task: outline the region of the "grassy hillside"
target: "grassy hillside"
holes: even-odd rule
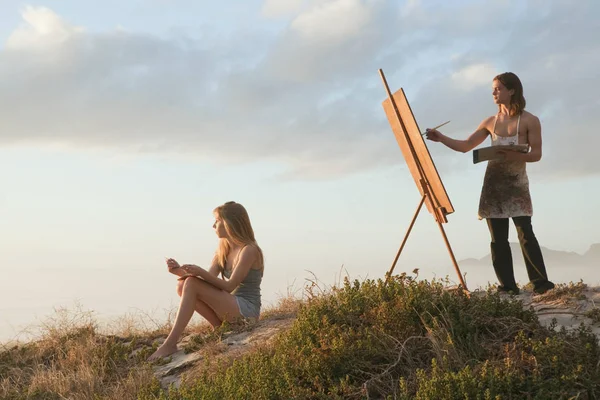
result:
[[[407,276],[399,276],[384,285],[382,281],[345,281],[342,286],[319,294],[309,291],[307,298],[299,307],[294,323],[274,340],[233,359],[213,352],[223,330],[212,333],[194,332],[188,351],[203,351],[204,346],[214,348],[204,362],[187,372],[180,387],[163,388],[145,359],[157,344],[154,339],[165,334],[166,329],[109,336],[98,334],[94,321],[86,320],[48,331],[45,337],[33,343],[5,349],[0,355],[0,398],[11,399],[344,399],[390,398],[395,399],[595,399],[600,397],[600,356],[597,337],[585,325],[574,331],[541,326],[534,310],[525,310],[521,302],[489,293],[467,297],[462,292],[446,290],[444,282],[417,281]],[[598,319],[597,310],[589,316]]]

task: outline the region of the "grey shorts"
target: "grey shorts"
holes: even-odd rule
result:
[[[246,299],[238,296],[235,296],[241,315],[245,318],[258,318],[260,314],[260,306],[257,306]]]

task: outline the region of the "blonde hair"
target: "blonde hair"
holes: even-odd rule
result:
[[[233,201],[229,201],[222,205],[215,208],[213,212],[222,220],[228,239],[221,238],[215,255],[221,269],[225,268],[228,253],[231,247],[230,241],[239,246],[252,245],[259,251],[259,263],[264,269],[264,259],[262,251],[258,245],[255,238],[253,229],[246,209],[240,204]]]

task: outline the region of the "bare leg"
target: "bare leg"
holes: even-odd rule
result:
[[[196,301],[195,311],[199,313],[202,316],[210,323],[213,328],[220,326],[222,322],[213,310],[207,304],[200,300]],[[183,289],[185,281],[185,280],[178,280],[176,290],[178,295],[181,297],[183,293]]]
[[[188,290],[193,290],[197,295],[197,301],[204,303],[208,306],[219,320],[215,325],[220,325],[223,320],[232,321],[241,316],[237,302],[234,296],[229,293],[215,287],[198,278],[193,277],[185,280],[182,292],[182,296]],[[201,313],[205,318],[205,315]]]
[[[184,284],[184,289],[181,298],[179,307],[174,324],[168,336],[165,341],[148,359],[150,361],[167,356],[177,351],[177,342],[181,334],[189,322],[195,310],[196,302],[196,293],[192,290],[186,290]]]
[[[150,361],[167,356],[177,351],[177,342],[194,313],[197,307],[200,306],[197,311],[206,318],[214,327],[220,325],[222,320],[231,320],[241,316],[234,296],[207,283],[197,278],[188,278],[183,285],[182,296],[175,322],[166,340],[148,359]]]

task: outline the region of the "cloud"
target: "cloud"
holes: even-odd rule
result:
[[[58,15],[48,8],[41,7],[35,8],[31,6],[27,6],[22,13],[22,17],[25,24],[14,31],[8,38],[6,42],[6,48],[14,50],[41,49],[62,43],[77,33],[83,31],[82,27],[73,26],[68,24]]]
[[[371,8],[369,4],[374,2],[364,2],[360,0],[333,0],[320,5],[297,16],[291,23],[291,29],[296,32],[312,44],[315,45],[326,43],[330,45],[336,45],[350,40],[354,40],[368,25],[371,15]]]
[[[498,73],[494,66],[489,64],[473,64],[462,68],[452,73],[451,78],[458,87],[468,91],[473,89],[473,88],[485,85],[489,85],[490,77],[495,77]]]
[[[594,38],[600,34],[598,23],[591,17],[600,11],[595,1],[584,1],[576,8],[561,0],[549,3],[542,13],[531,13],[537,2],[488,2],[486,6],[451,3],[439,7],[413,0],[403,7],[392,1],[324,0],[297,2],[263,2],[262,15],[290,15],[287,25],[276,24],[278,32],[256,20],[255,29],[237,32],[231,36],[173,36],[168,38],[120,29],[100,32],[82,28],[45,8],[28,7],[22,13],[23,25],[16,28],[0,51],[0,121],[0,145],[22,142],[55,144],[60,143],[76,147],[103,147],[130,152],[157,152],[229,162],[275,161],[287,166],[286,178],[323,179],[404,162],[380,104],[386,96],[376,69],[383,68],[392,90],[404,87],[421,129],[451,119],[444,131],[456,137],[467,137],[484,117],[495,112],[489,91],[494,74],[510,70],[522,77],[529,110],[542,118],[545,162],[540,164],[540,173],[578,175],[600,172],[593,150],[598,135],[588,135],[597,124],[600,46]],[[428,143],[439,168],[455,168],[457,153]]]

